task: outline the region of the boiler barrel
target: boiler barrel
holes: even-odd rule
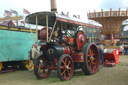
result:
[[[50,46],[47,50],[47,56],[51,59],[58,58],[63,54],[70,54],[70,48],[68,46],[56,45],[52,45],[54,46]]]

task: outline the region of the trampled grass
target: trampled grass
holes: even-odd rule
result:
[[[58,77],[56,71],[52,71],[52,72],[48,78],[46,79],[44,79],[38,80],[35,76],[32,70],[32,72],[27,71],[19,70],[12,72],[0,74],[0,85],[128,85],[128,56],[120,56],[120,63],[118,64],[114,67],[104,67],[97,72],[96,74],[92,75],[84,75],[84,74],[81,69],[76,71],[75,70],[71,80],[65,81],[61,81]]]

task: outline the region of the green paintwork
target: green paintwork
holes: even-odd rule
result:
[[[34,43],[34,38],[33,40],[32,33],[30,32],[23,32],[19,31],[7,30],[0,29],[0,62],[9,61],[15,61],[24,60],[28,60],[28,52],[29,52],[31,48],[33,43]],[[36,37],[36,33],[33,33],[35,37]]]

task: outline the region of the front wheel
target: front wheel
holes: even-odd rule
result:
[[[83,46],[82,51],[84,54],[84,63],[82,63],[82,69],[84,73],[85,74],[89,75],[94,74],[98,71],[99,67],[99,53],[97,47],[94,43],[87,43]]]
[[[73,74],[74,66],[72,58],[68,55],[67,54],[63,54],[59,59],[57,65],[57,72],[59,77],[62,81],[71,79],[71,78]]]
[[[38,80],[39,79],[43,79],[48,77],[51,71],[50,67],[50,63],[49,59],[45,57],[42,55],[41,55],[37,57],[34,63],[34,73]]]

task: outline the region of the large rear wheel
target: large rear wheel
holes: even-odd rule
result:
[[[94,43],[87,43],[83,46],[82,51],[84,54],[84,63],[82,63],[82,69],[84,73],[85,74],[89,75],[94,74],[98,71],[99,67],[99,53],[97,47]]]
[[[41,55],[37,57],[34,63],[34,72],[35,76],[39,79],[47,78],[49,75],[51,71],[50,67],[50,63],[49,59],[45,57],[42,55]]]
[[[59,77],[62,81],[71,79],[71,78],[73,74],[74,66],[72,58],[68,55],[64,54],[59,58],[57,65],[57,72]]]

